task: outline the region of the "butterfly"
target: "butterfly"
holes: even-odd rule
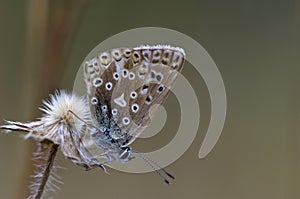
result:
[[[118,48],[109,50],[83,63],[84,77],[87,89],[88,100],[92,122],[92,136],[97,146],[101,148],[109,161],[117,160],[123,163],[132,159],[136,156],[140,157],[150,164],[154,168],[158,165],[155,162],[132,149],[130,145],[143,131],[149,124],[153,115],[159,106],[163,104],[183,67],[185,57],[185,53],[182,48],[165,45],[155,45],[153,46],[145,45],[133,48]],[[160,172],[154,169],[168,184],[169,182]],[[174,178],[171,174],[162,169],[169,177]]]

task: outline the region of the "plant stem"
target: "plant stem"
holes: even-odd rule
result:
[[[24,121],[29,118],[36,117],[37,113],[32,110],[32,107],[40,106],[40,100],[47,97],[49,93],[53,93],[57,88],[58,90],[61,81],[63,72],[70,50],[71,45],[82,17],[87,7],[89,0],[81,0],[77,1],[67,0],[47,0],[43,1],[37,0],[30,0],[28,3],[27,30],[25,55],[24,60],[24,68],[22,73],[24,77],[23,81],[22,106],[24,110],[22,112]],[[17,189],[15,198],[22,198],[28,194],[27,186],[29,178],[25,177],[32,173],[35,168],[31,164],[30,158],[31,154],[35,149],[31,144],[25,149],[22,155],[27,161],[22,168],[23,171],[20,172],[21,178],[20,185]],[[55,154],[54,152],[51,157],[46,156],[49,161],[54,160]],[[51,172],[51,165],[49,165],[50,170],[47,172]],[[34,193],[38,193],[37,189]],[[50,148],[55,147],[51,145]],[[47,180],[49,176],[44,179]],[[45,181],[44,186],[47,185]],[[39,144],[44,145],[44,143]]]
[[[43,195],[45,191],[46,186],[53,167],[56,155],[59,145],[55,144],[51,142],[43,142],[41,147],[45,147],[45,145],[47,145],[49,150],[49,154],[48,157],[42,166],[43,170],[41,172],[41,178],[39,179],[40,181],[37,189],[36,190],[35,195],[32,197],[35,199],[40,199]]]

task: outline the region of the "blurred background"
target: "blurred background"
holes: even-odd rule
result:
[[[114,34],[133,28],[152,26],[174,29],[190,36],[202,45],[215,61],[222,75],[227,92],[228,108],[226,121],[222,135],[212,152],[206,158],[199,160],[198,153],[209,123],[210,115],[210,104],[208,92],[203,80],[187,62],[182,74],[190,81],[198,97],[201,114],[201,125],[195,140],[182,157],[166,168],[176,176],[176,181],[170,186],[165,185],[154,173],[140,174],[125,173],[110,169],[110,176],[100,170],[86,171],[60,156],[59,161],[67,169],[60,172],[64,183],[58,192],[50,194],[57,198],[159,198],[184,198],[226,199],[249,198],[295,199],[300,197],[299,118],[299,108],[298,103],[300,99],[299,87],[300,13],[300,2],[291,0],[230,0],[225,2],[217,1],[175,0],[171,2],[154,0],[150,1],[134,1],[84,0],[72,1],[48,0],[8,1],[0,0],[0,87],[1,91],[0,106],[0,118],[21,121],[29,121],[41,115],[37,108],[41,104],[41,100],[58,88],[72,89],[77,70],[85,57],[96,45]],[[31,140],[23,141],[18,134],[0,134],[0,198],[25,198],[32,169],[31,153],[35,150],[35,143]],[[136,149],[143,152],[158,149],[173,138],[172,129],[176,119],[168,115],[168,121],[162,132],[152,138],[139,140],[134,143]],[[175,96],[171,95],[165,105],[167,110],[178,107]]]

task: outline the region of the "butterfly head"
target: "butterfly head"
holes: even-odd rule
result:
[[[120,147],[119,157],[118,155],[118,157],[121,162],[126,162],[134,158],[132,155],[132,151],[130,147],[126,146],[124,147]]]

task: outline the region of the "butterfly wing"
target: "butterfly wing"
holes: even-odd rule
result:
[[[183,66],[185,54],[181,48],[162,45],[157,46],[143,46],[131,49],[127,48],[114,49],[102,53],[99,57],[92,59],[84,64],[84,73],[87,86],[88,96],[90,101],[92,118],[96,123],[100,123],[100,127],[113,128],[115,124],[121,129],[119,137],[126,135],[127,139],[123,145],[126,146],[133,142],[138,136],[148,125],[151,117],[159,105],[165,101],[172,86]],[[103,115],[103,110],[109,114]]]
[[[129,103],[126,108],[121,111],[126,115],[129,115],[130,123],[127,127],[124,127],[131,136],[131,139],[127,145],[134,141],[143,130],[147,127],[150,122],[151,117],[155,112],[159,105],[163,104],[166,99],[173,84],[182,68],[184,61],[185,52],[181,49],[168,46],[144,46],[132,49],[132,54],[130,62],[133,66],[129,71],[132,73],[134,78],[124,78],[119,82],[120,86],[117,86],[113,96],[115,99],[122,95],[124,91],[125,101]]]

